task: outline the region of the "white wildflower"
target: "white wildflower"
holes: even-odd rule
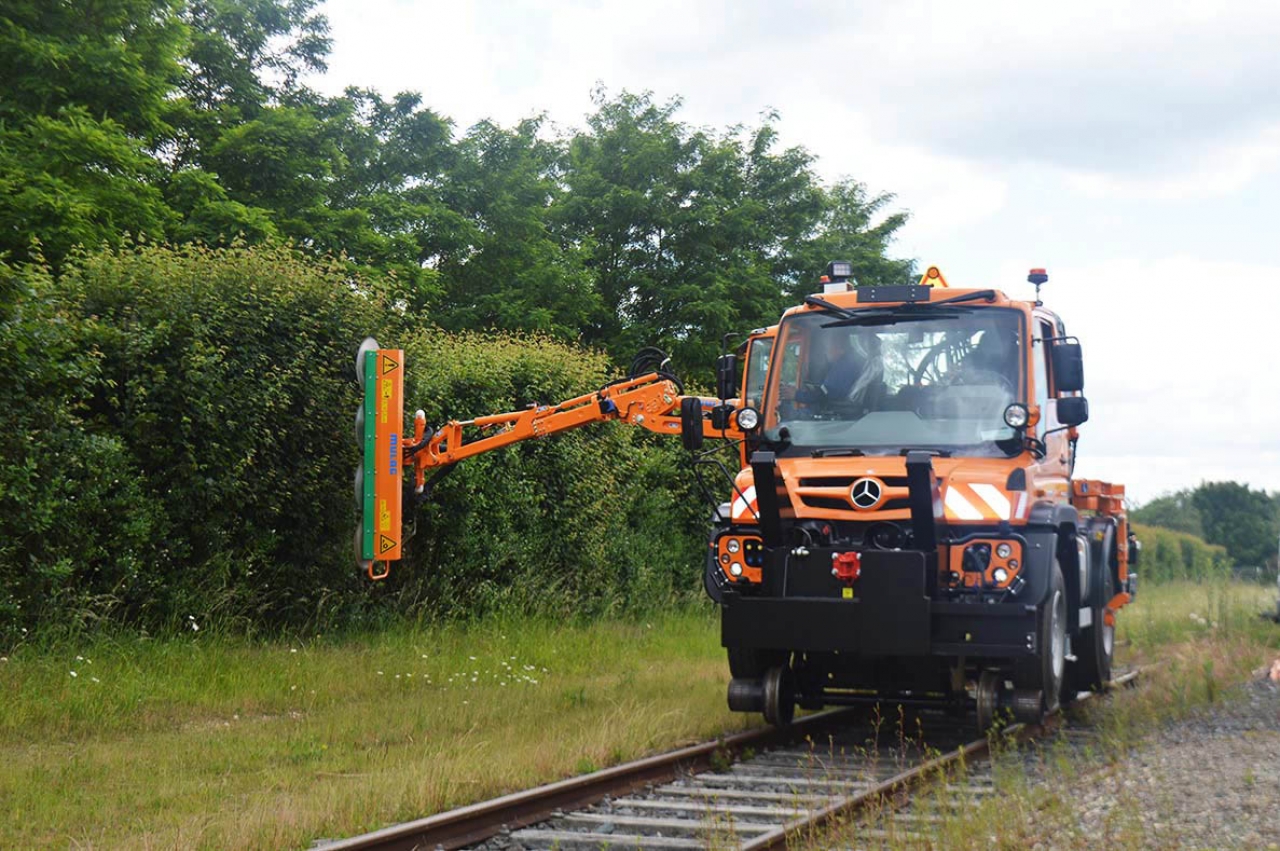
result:
[[[74,678],[78,676],[77,672],[75,670],[71,670],[70,672],[70,676]]]

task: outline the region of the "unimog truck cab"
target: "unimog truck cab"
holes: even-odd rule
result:
[[[1036,300],[1017,301],[994,289],[953,289],[935,266],[915,286],[853,287],[848,263],[831,263],[818,292],[786,312],[777,325],[751,332],[737,354],[724,354],[716,365],[717,397],[688,396],[661,351],[643,349],[626,376],[574,399],[427,428],[423,412],[415,413],[411,435],[403,433],[403,352],[366,340],[357,354],[356,373],[365,392],[355,423],[363,460],[356,474],[357,558],[373,578],[384,577],[410,536],[401,523],[402,502],[428,499],[434,482],[466,458],[595,423],[619,421],[682,439],[715,508],[703,576],[705,589],[720,607],[730,670],[729,706],[786,725],[796,709],[875,701],[976,709],[980,726],[988,727],[1002,710],[1034,722],[1083,690],[1101,688],[1111,677],[1115,614],[1136,591],[1137,542],[1131,537],[1123,505],[1124,487],[1074,477],[1078,429],[1088,418],[1080,343],[1039,299],[1044,270],[1032,270]],[[737,471],[730,471],[722,450],[702,448],[713,437],[737,445]],[[723,497],[713,493],[703,471],[723,472]]]
[[[1080,344],[1040,301],[1017,301],[996,290],[951,289],[934,266],[917,286],[851,287],[840,264],[831,264],[822,292],[787,312],[777,326],[756,332],[744,346],[741,468],[733,481],[732,498],[715,512],[704,585],[722,609],[722,637],[732,673],[729,705],[786,724],[795,709],[871,701],[976,706],[983,727],[1005,706],[1021,719],[1037,720],[1065,699],[1108,682],[1114,647],[1114,614],[1136,590],[1121,486],[1073,478],[1079,426],[1088,418]],[[1037,296],[1044,272],[1032,270]]]

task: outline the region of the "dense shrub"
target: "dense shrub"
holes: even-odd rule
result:
[[[61,297],[47,269],[35,264],[20,271],[0,266],[8,297],[0,317],[0,634],[20,634],[49,618],[63,623],[116,614],[121,600],[131,595],[151,557],[152,543],[167,528],[161,508],[150,502],[126,444],[118,434],[97,432],[85,420],[94,388],[102,383],[101,356],[87,341],[96,333],[96,321],[83,316],[75,299]]]
[[[1138,569],[1141,578],[1147,580],[1200,579],[1225,573],[1231,562],[1224,547],[1209,544],[1201,539],[1190,534],[1154,526],[1134,523],[1133,528],[1135,533],[1142,543],[1142,559]]]
[[[421,513],[417,533],[391,582],[371,589],[353,567],[350,477],[357,459],[350,421],[359,397],[352,372],[354,347],[369,332],[408,350],[409,404],[423,407],[432,423],[564,399],[597,388],[610,377],[606,356],[548,340],[491,334],[448,335],[384,302],[374,286],[353,278],[344,263],[315,264],[284,248],[174,249],[153,246],[81,256],[56,279],[38,265],[4,271],[8,307],[0,315],[0,429],[0,630],[10,634],[39,625],[80,626],[97,620],[159,629],[212,618],[250,629],[333,624],[396,610],[463,617],[503,604],[577,614],[659,603],[697,587],[701,527],[708,510],[692,493],[677,444],[611,424],[503,450],[460,464]]]
[[[693,492],[678,443],[615,424],[599,424],[544,440],[531,441],[463,462],[440,485],[424,514],[400,583],[415,596],[430,600],[452,612],[474,612],[502,600],[522,606],[588,614],[606,608],[662,603],[674,593],[699,588],[701,548],[709,509]],[[564,400],[596,389],[610,377],[607,357],[543,339],[426,331],[406,341],[408,397],[424,410],[430,423]]]

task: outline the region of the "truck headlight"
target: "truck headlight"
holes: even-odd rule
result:
[[[759,413],[756,409],[749,407],[744,407],[737,412],[736,417],[737,424],[740,430],[745,431],[753,431],[759,426],[760,420]]]
[[[1013,428],[1021,428],[1026,426],[1029,420],[1029,410],[1026,405],[1019,403],[1013,403],[1006,407],[1003,417],[1007,425]]]
[[[1012,547],[1007,543],[1000,543],[997,547],[996,552],[997,556],[1002,559],[1008,559],[1012,553]]]
[[[738,553],[741,547],[740,543],[737,539],[731,538],[726,543],[726,548],[729,553]]]

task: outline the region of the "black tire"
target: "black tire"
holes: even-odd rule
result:
[[[1092,612],[1092,625],[1081,631],[1078,643],[1074,648],[1077,661],[1072,667],[1070,686],[1075,691],[1099,691],[1110,681],[1114,651],[1114,626],[1109,626],[1105,623],[1106,605],[1114,595],[1114,582],[1111,566],[1105,563],[1101,572],[1101,586],[1096,592],[1090,608]]]
[[[730,673],[733,678],[761,679],[770,668],[788,665],[790,655],[781,651],[760,650],[752,648],[728,647],[727,651]]]
[[[1066,671],[1065,653],[1066,645],[1067,599],[1063,577],[1058,559],[1055,555],[1051,570],[1050,584],[1039,620],[1037,647],[1037,655],[1018,664],[1015,670],[1015,688],[1041,691],[1042,696],[1042,709],[1045,715],[1058,710]]]

